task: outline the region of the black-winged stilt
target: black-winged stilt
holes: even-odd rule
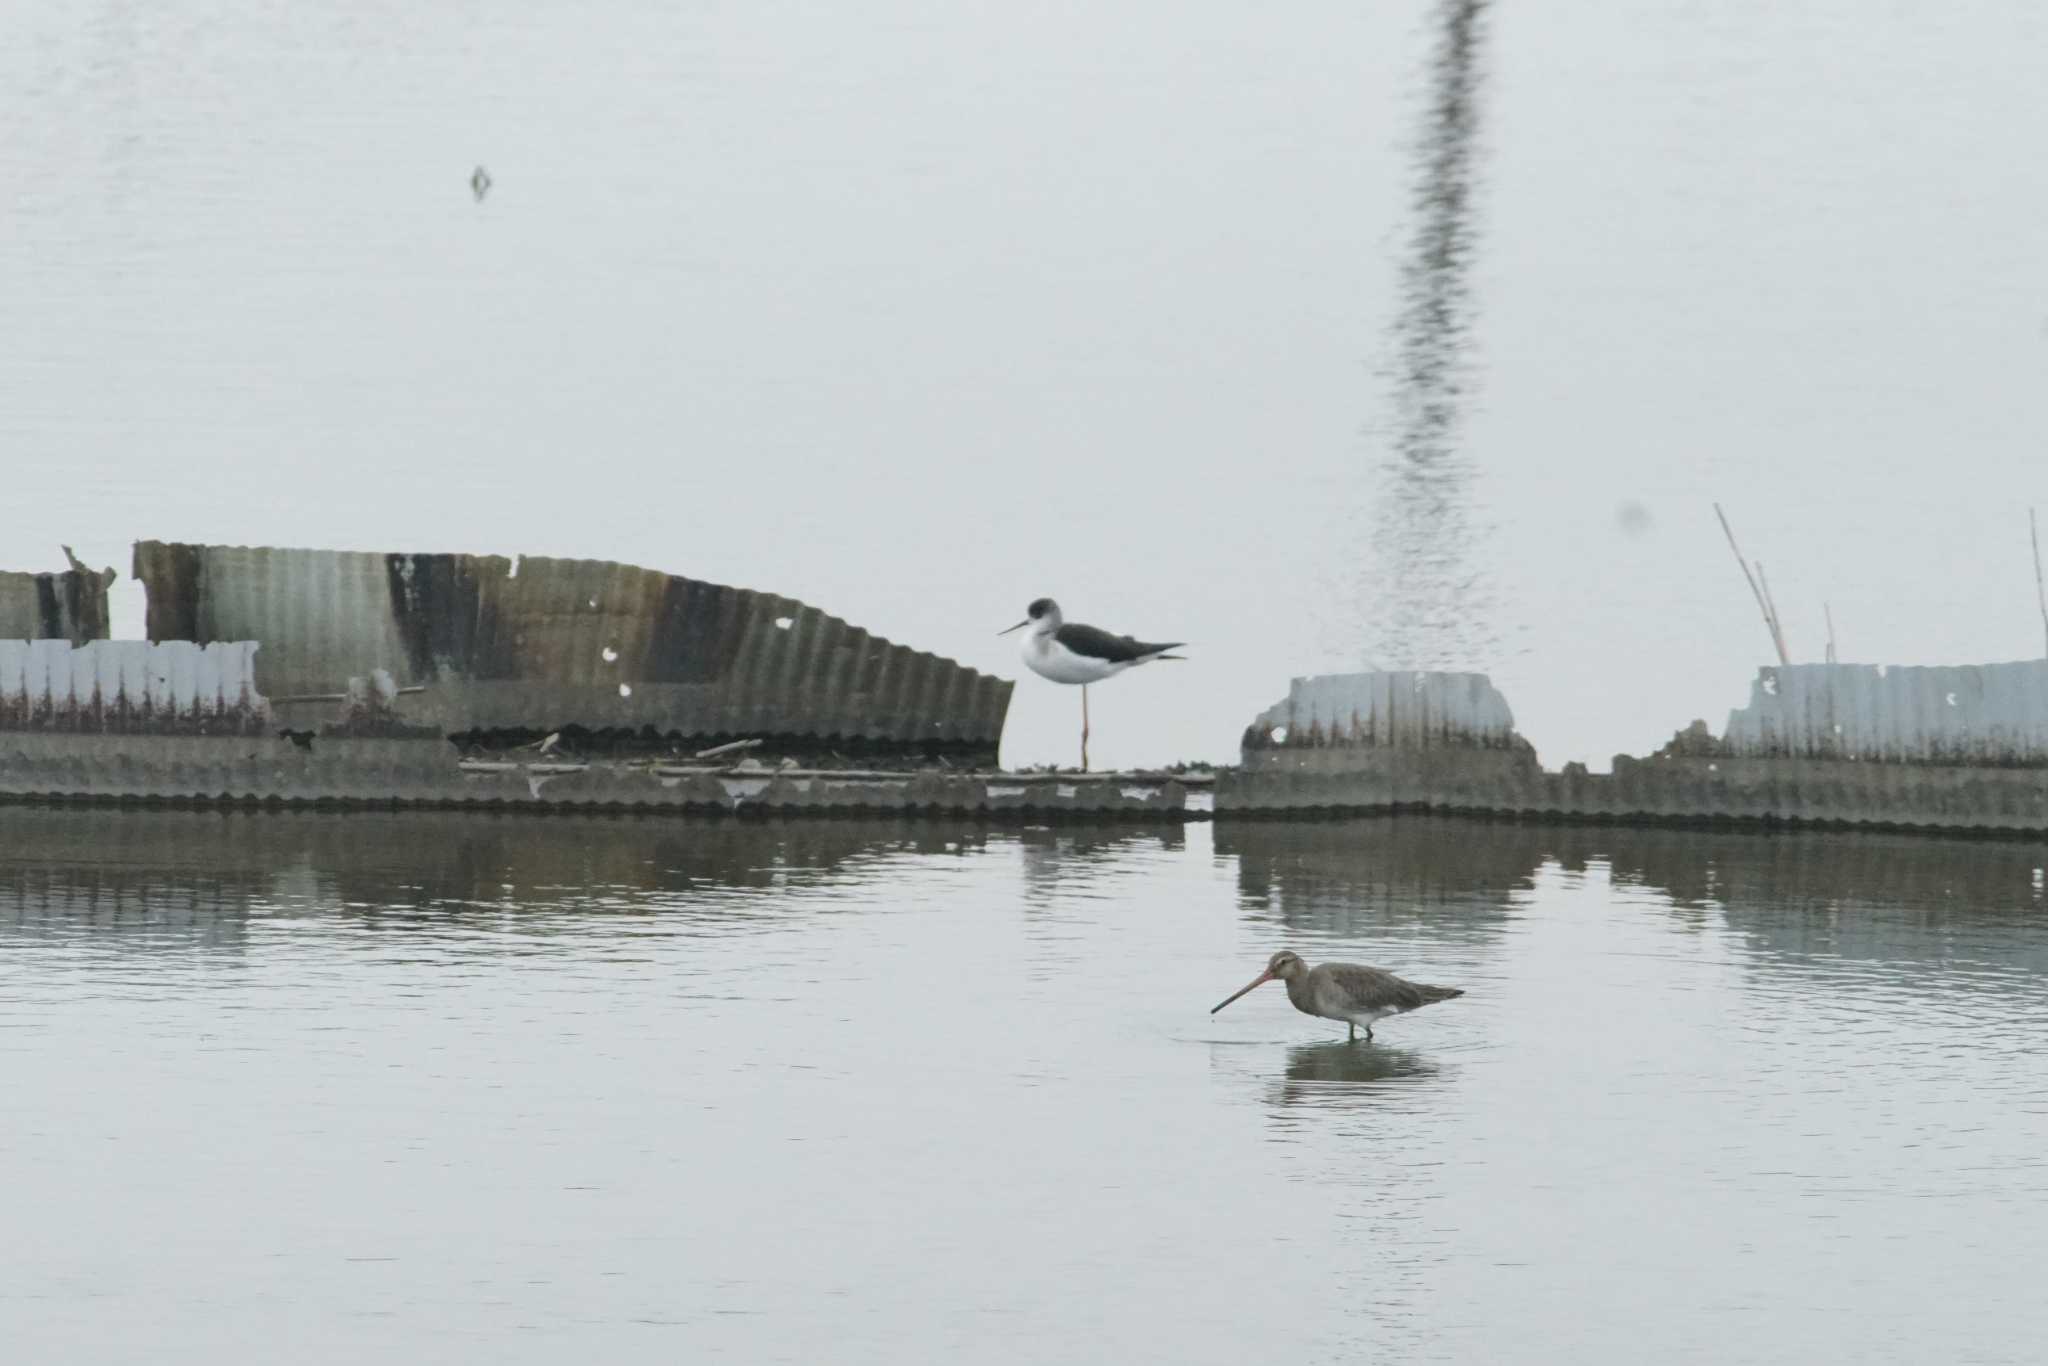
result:
[[[1185,642],[1150,643],[1116,635],[1090,625],[1065,622],[1057,602],[1043,597],[1029,604],[1026,619],[997,634],[1005,634],[1029,627],[1019,653],[1032,672],[1057,683],[1081,685],[1083,720],[1081,743],[1081,771],[1088,770],[1087,744],[1089,736],[1087,686],[1135,666],[1161,659],[1181,659],[1168,653]]]

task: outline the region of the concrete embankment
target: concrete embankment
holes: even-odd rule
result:
[[[1651,757],[1615,756],[1611,774],[1593,774],[1580,764],[1549,771],[1515,731],[1506,701],[1483,675],[1377,672],[1296,679],[1288,698],[1258,717],[1245,733],[1242,768],[1219,777],[1214,804],[1219,818],[1411,809],[1623,821],[1797,823],[2015,832],[2048,831],[2048,661],[1946,668],[1816,665],[1761,669],[1748,706],[1733,712],[1721,737],[1697,721]]]
[[[1241,767],[1218,774],[1211,795],[1194,775],[1005,773],[937,760],[899,769],[810,764],[743,739],[695,752],[572,757],[562,736],[465,760],[442,729],[408,712],[417,693],[380,668],[293,703],[323,707],[326,717],[285,722],[258,683],[262,646],[256,641],[72,642],[53,638],[0,642],[0,799],[633,809],[725,813],[956,814],[990,819],[1072,817],[1154,820],[1261,818],[1413,809],[1642,823],[1807,823],[1973,831],[2048,832],[2048,661],[1942,668],[1818,665],[1765,668],[1718,736],[1696,721],[1651,756],[1618,756],[1604,775],[1574,763],[1549,771],[1515,728],[1507,701],[1483,674],[1375,673],[1304,678],[1243,732]]]
[[[482,759],[463,759],[439,725],[423,724],[406,710],[413,696],[385,669],[347,678],[337,692],[317,696],[320,713],[295,726],[282,720],[260,685],[259,642],[0,641],[0,799],[633,809],[735,813],[951,813],[1003,818],[1102,816],[1171,821],[1187,814],[1187,782],[1168,774],[1010,774],[943,764],[899,769],[807,768],[786,756],[763,764],[747,740],[705,751],[726,756],[716,763],[650,757],[575,759],[555,747],[561,737]]]
[[[155,801],[188,803],[465,806],[544,809],[610,809],[739,814],[859,814],[943,812],[1000,818],[1077,816],[1172,820],[1187,814],[1187,784],[1169,775],[1066,775],[776,770],[653,764],[495,761],[465,762],[441,739],[316,738],[305,745],[288,738],[14,733],[0,734],[0,799]]]

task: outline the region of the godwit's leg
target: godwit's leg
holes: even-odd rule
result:
[[[1355,1022],[1347,1021],[1348,1037],[1347,1042],[1356,1042],[1356,1031]]]
[[[1089,771],[1088,743],[1090,736],[1090,723],[1087,685],[1083,684],[1082,692],[1083,727],[1081,741],[1081,767],[1083,774]]]

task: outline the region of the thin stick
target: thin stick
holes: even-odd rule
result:
[[[2044,643],[2048,643],[2048,586],[2044,586],[2037,517],[2034,509],[2030,507],[2029,512],[2034,561],[2037,583],[2037,594],[2043,619],[2044,631]]]
[[[350,694],[343,692],[335,693],[309,694],[266,698],[272,705],[289,705],[348,701]],[[425,685],[403,687],[396,689],[396,694],[401,696],[421,694],[428,690]]]
[[[1828,604],[1824,602],[1824,614],[1828,631],[1826,657],[1826,661],[1831,664],[1839,662],[1836,644],[1834,623],[1832,622],[1831,609]]]
[[[1774,621],[1772,612],[1736,542],[1730,525],[1720,505],[1717,501],[1714,508],[1733,551],[1757,602],[1767,627],[1771,634],[1782,664],[1789,665],[1789,660]]]
[[[610,772],[650,772],[662,776],[702,776],[733,777],[733,769],[712,765],[676,764],[638,760],[592,763],[576,760],[526,761],[459,759],[460,771],[474,773],[527,772],[544,775],[591,771]],[[1144,783],[1150,785],[1175,782],[1192,787],[1213,786],[1214,774],[1194,773],[1177,774],[1157,771],[1106,772],[1081,775],[1062,769],[1043,773],[964,773],[956,771],[939,774],[957,781],[980,781],[997,786],[1036,786],[1054,783],[1073,784]],[[820,778],[906,783],[920,776],[918,770],[796,769],[761,770],[763,777],[795,779]]]
[[[736,751],[760,746],[765,742],[757,737],[729,742],[697,752],[691,757],[699,759],[707,758]]]
[[[1769,623],[1777,650],[1783,663],[1789,664],[1789,659],[1783,636],[1781,620],[1768,581],[1764,566],[1759,559],[1756,565],[1757,576],[1762,586],[1762,590],[1768,613]]]

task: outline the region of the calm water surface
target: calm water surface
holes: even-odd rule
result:
[[[918,825],[52,811],[0,809],[0,1162],[10,1194],[0,1257],[0,1331],[25,1360],[613,1360],[852,1361],[1349,1360],[2023,1361],[2048,1337],[2038,1266],[2048,1205],[2048,912],[2038,845],[1564,830],[1420,820],[1150,831]],[[1467,998],[1382,1026],[1377,1046],[1350,1047],[1268,987],[1212,1020],[1206,1011],[1282,944],[1468,987]]]

